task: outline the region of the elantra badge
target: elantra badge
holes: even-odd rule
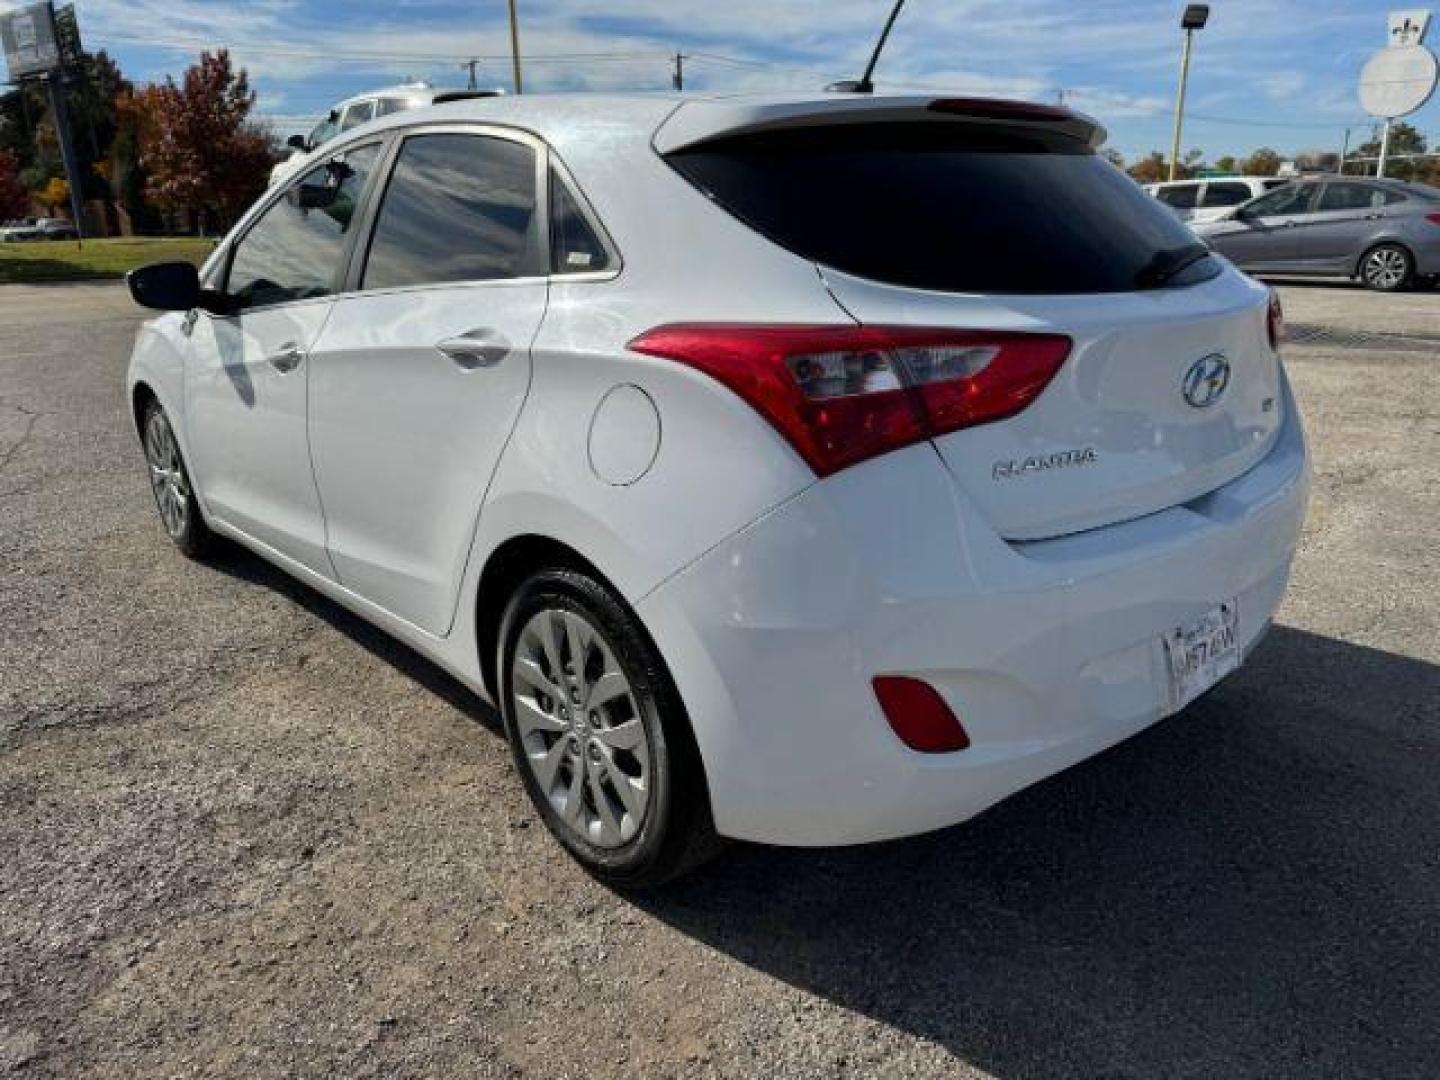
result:
[[[1011,479],[1057,469],[1097,463],[1098,453],[1092,446],[1044,455],[997,461],[992,468],[992,478],[997,481]]]
[[[1230,363],[1224,354],[1214,353],[1198,359],[1188,369],[1182,382],[1182,395],[1190,406],[1199,409],[1211,406],[1223,396],[1230,380]]]

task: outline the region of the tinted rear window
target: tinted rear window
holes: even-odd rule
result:
[[[686,178],[739,219],[798,255],[858,276],[909,287],[952,292],[1062,294],[1132,291],[1163,253],[1194,247],[1196,239],[1171,212],[1085,145],[1063,135],[950,122],[850,125],[733,137],[674,153],[667,159]],[[1215,260],[1205,259],[1169,284],[1191,283],[1220,272]]]

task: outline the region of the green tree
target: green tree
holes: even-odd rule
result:
[[[1388,148],[1388,155],[1423,154],[1429,149],[1425,136],[1415,127],[1402,121],[1393,124]],[[1414,180],[1430,174],[1430,162],[1423,158],[1387,158],[1386,177],[1404,180]],[[1360,145],[1347,159],[1362,158],[1378,159],[1381,146],[1381,131],[1377,128],[1372,139]],[[1376,174],[1378,160],[1370,160],[1351,165],[1345,172],[1352,174]]]
[[[1227,173],[1233,173],[1237,171],[1238,164],[1235,156],[1226,154],[1215,161],[1215,168],[1220,171]]]
[[[1248,176],[1277,176],[1282,162],[1280,155],[1273,149],[1266,147],[1255,151],[1243,160],[1240,164],[1241,171]]]
[[[1128,170],[1131,177],[1140,183],[1152,183],[1162,181],[1168,177],[1168,165],[1165,157],[1160,150],[1154,150],[1147,156],[1137,160]]]

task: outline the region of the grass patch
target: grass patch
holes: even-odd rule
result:
[[[151,262],[187,260],[199,265],[213,249],[215,241],[195,238],[111,238],[79,242],[70,240],[0,243],[0,284],[112,278],[122,277],[128,270]]]

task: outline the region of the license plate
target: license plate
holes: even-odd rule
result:
[[[1199,618],[1168,633],[1163,639],[1169,672],[1169,704],[1172,712],[1182,709],[1239,666],[1239,656],[1237,634],[1238,619],[1236,601],[1230,600],[1211,609]]]

